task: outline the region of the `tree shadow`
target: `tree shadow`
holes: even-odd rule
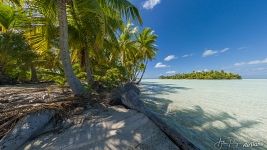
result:
[[[150,83],[142,88],[149,88],[144,90],[146,93],[141,96],[147,107],[154,111],[158,113],[162,116],[163,120],[167,121],[170,126],[172,126],[185,137],[194,144],[201,149],[205,150],[222,149],[255,149],[260,150],[267,149],[266,141],[247,135],[247,129],[255,128],[262,123],[257,121],[251,120],[240,120],[226,112],[221,112],[211,113],[204,110],[198,105],[193,106],[192,108],[184,109],[169,110],[169,106],[173,103],[171,100],[164,98],[158,98],[157,95],[163,93],[172,93],[174,92],[179,94],[179,90],[190,90],[190,88],[182,87],[176,87],[173,85],[159,85],[159,86],[156,92],[153,88],[149,87]],[[156,86],[159,84],[152,84]],[[223,141],[225,142],[223,145]],[[251,144],[253,145],[251,148]]]
[[[128,149],[132,150],[136,149],[155,150],[159,150],[169,148],[174,150],[178,148],[169,140],[167,136],[158,129],[155,124],[151,122],[148,118],[141,113],[137,113],[136,111],[123,109],[117,109],[109,108],[105,110],[96,109],[96,111],[90,110],[88,114],[83,114],[80,118],[78,117],[74,126],[69,129],[65,130],[61,133],[50,134],[41,136],[34,140],[29,143],[26,143],[21,149],[79,149],[102,150],[119,149],[124,150]]]
[[[168,95],[166,94],[176,93],[182,90],[189,90],[192,88],[183,87],[179,87],[174,84],[159,84],[155,82],[145,82],[140,85],[142,93],[145,95],[147,94],[148,95],[153,95],[151,94],[156,95],[161,94]]]

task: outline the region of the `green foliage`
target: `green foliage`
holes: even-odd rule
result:
[[[10,32],[1,33],[0,36],[0,65],[2,66],[0,71],[12,78],[19,79],[17,80],[23,81],[28,80],[30,77],[29,72],[30,66],[35,59],[36,58],[36,54],[32,51],[30,47],[27,43],[22,33],[8,31]]]
[[[68,37],[69,50],[71,57],[71,63],[74,73],[82,83],[86,86],[88,90],[92,90],[95,81],[100,83],[103,86],[109,88],[117,87],[126,82],[135,81],[146,68],[147,62],[155,57],[157,48],[155,44],[157,37],[150,28],[145,28],[139,32],[137,27],[133,26],[132,22],[142,24],[142,20],[138,10],[129,0],[73,0],[67,2],[67,15]],[[14,5],[0,5],[0,23],[4,28],[6,33],[2,33],[0,39],[0,65],[4,66],[5,71],[12,77],[25,80],[30,78],[30,69],[32,66],[36,67],[38,74],[38,78],[42,81],[53,81],[57,84],[63,87],[68,81],[63,70],[59,47],[59,31],[58,8],[57,1],[53,0],[44,0],[24,1],[10,0]],[[89,81],[90,73],[91,70],[93,81]],[[21,8],[27,4],[28,8]],[[92,82],[85,84],[87,82]]]
[[[126,78],[131,82],[136,80],[140,72],[144,72],[146,68],[147,62],[148,60],[152,60],[156,55],[156,51],[157,49],[155,44],[156,42],[157,37],[150,28],[146,28],[144,29],[140,32],[138,32],[138,28],[131,25],[133,24],[129,23],[128,23],[121,29],[121,33],[118,39],[119,47],[119,51],[117,56],[120,61],[121,65],[125,68],[127,75],[126,73]],[[142,74],[141,77],[142,79]]]
[[[95,75],[96,79],[96,81],[100,82],[100,83],[108,88],[112,88],[120,86],[122,83],[123,77],[124,79],[123,73],[120,69],[116,68],[112,68],[105,71],[107,72],[103,75]]]
[[[66,78],[65,80],[63,69],[59,68],[54,70],[44,69],[43,68],[39,70],[41,80],[48,81],[54,81],[57,85],[64,86],[66,83]]]
[[[6,30],[10,28],[10,26],[12,26],[15,21],[15,13],[11,7],[1,4],[0,5],[0,23]]]
[[[242,77],[240,75],[228,72],[224,72],[223,70],[219,71],[210,70],[212,71],[207,71],[197,72],[193,71],[192,73],[188,73],[178,74],[170,76],[160,76],[160,79],[210,79],[208,80],[217,79],[241,79]]]
[[[64,71],[61,65],[58,66],[53,68],[47,69],[41,68],[39,71],[41,77],[40,78],[41,80],[46,81],[52,81],[54,82],[58,85],[62,87],[66,86],[67,81],[64,74]],[[80,80],[85,80],[86,76],[86,73],[82,71],[80,65],[76,63],[76,64],[73,65],[73,68],[76,75]]]
[[[9,5],[3,5],[1,2],[0,5],[0,25],[2,25],[3,26],[5,31],[7,31],[16,27],[16,28],[24,26],[28,23],[28,20],[25,13],[21,12],[20,10],[13,7],[7,6]]]
[[[86,80],[86,72],[84,72],[81,68],[80,64],[76,63],[73,65],[74,74],[75,73],[77,77],[81,80]]]

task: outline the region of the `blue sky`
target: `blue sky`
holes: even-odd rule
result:
[[[245,78],[267,78],[267,0],[131,0],[140,10],[144,22],[143,27],[151,27],[159,37],[157,43],[159,51],[156,59],[149,63],[145,78],[155,78],[162,75],[185,72],[208,70],[222,70],[229,71],[241,74]]]

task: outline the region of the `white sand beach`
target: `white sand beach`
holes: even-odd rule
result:
[[[105,109],[91,109],[80,115],[74,116],[71,120],[75,123],[71,127],[60,132],[48,133],[38,137],[33,140],[29,142],[19,149],[28,150],[40,150],[38,149],[55,150],[61,149],[68,150],[123,150],[127,149],[150,150],[163,150],[161,149],[179,150],[179,148],[151,121],[144,115],[133,110],[126,109],[123,107],[116,106]]]

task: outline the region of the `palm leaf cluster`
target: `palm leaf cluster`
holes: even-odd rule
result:
[[[140,31],[133,23],[140,25],[142,24],[142,20],[138,10],[130,1],[126,0],[4,0],[0,5],[0,24],[4,29],[0,36],[16,34],[21,37],[22,42],[26,43],[28,47],[20,47],[17,53],[32,52],[26,56],[33,56],[21,61],[26,65],[25,72],[30,72],[31,69],[37,70],[38,80],[54,80],[67,81],[74,93],[80,95],[79,91],[85,89],[80,87],[81,83],[91,87],[97,84],[107,88],[118,86],[126,82],[140,82],[146,69],[147,63],[155,57],[157,48],[155,44],[157,38],[152,29],[139,27]],[[13,54],[7,50],[6,46],[16,46],[20,42],[11,43],[1,42],[0,57],[11,57]],[[3,60],[0,65],[3,65],[11,60]]]

